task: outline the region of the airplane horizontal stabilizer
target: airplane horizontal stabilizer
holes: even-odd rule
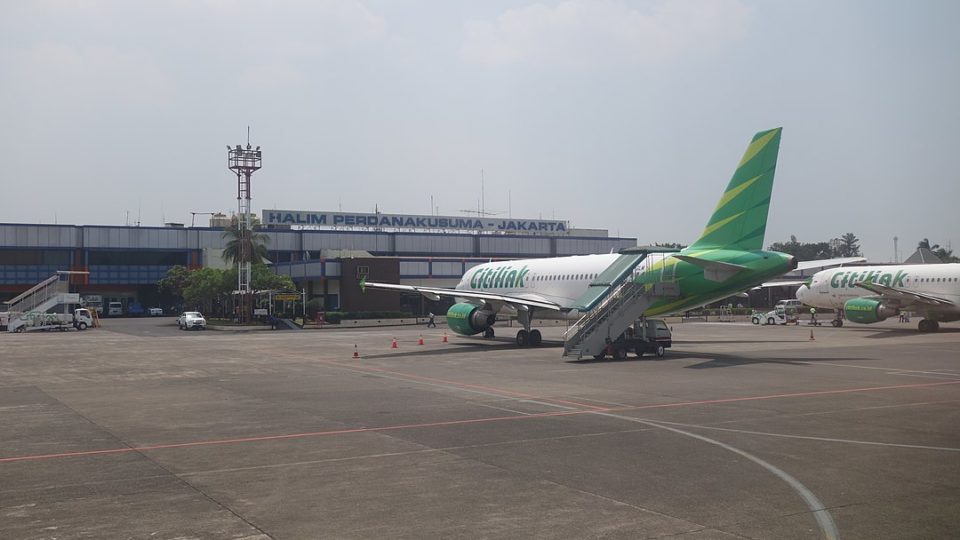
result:
[[[697,266],[704,269],[704,277],[710,281],[721,282],[726,281],[738,273],[748,268],[735,264],[708,260],[687,255],[673,255],[673,257]]]

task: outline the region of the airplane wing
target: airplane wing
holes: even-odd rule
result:
[[[545,299],[524,295],[512,296],[486,292],[430,287],[369,282],[362,282],[360,287],[377,289],[416,292],[432,300],[437,300],[443,296],[449,296],[507,304],[516,307],[522,306],[559,311],[562,309],[560,305]]]
[[[798,286],[807,284],[808,286],[809,279],[804,280],[793,280],[775,281],[765,282],[753,288],[752,290],[756,290],[764,288],[784,286]]]
[[[842,266],[846,264],[862,263],[867,261],[865,257],[842,257],[841,258],[823,259],[798,262],[797,267],[790,273],[834,266]],[[809,285],[810,278],[785,280],[765,282],[753,288],[755,290],[772,287]]]
[[[798,267],[792,271],[794,272],[818,268],[822,268],[830,266],[841,266],[846,264],[861,263],[868,261],[865,257],[840,257],[842,258],[823,259],[798,262]]]
[[[855,285],[886,298],[890,298],[913,303],[918,302],[924,304],[935,306],[953,306],[954,302],[931,295],[923,293],[896,288],[872,282],[859,282]]]

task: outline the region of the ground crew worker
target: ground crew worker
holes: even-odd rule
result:
[[[813,307],[810,308],[811,318],[811,322],[812,326],[817,324],[816,315],[816,309]]]
[[[429,318],[426,327],[430,328],[431,327],[436,328],[435,317],[435,316],[432,312],[430,313],[429,314]]]

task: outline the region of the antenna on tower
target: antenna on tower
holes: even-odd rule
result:
[[[478,215],[482,215],[485,214],[485,209],[484,192],[485,184],[484,171],[485,170],[481,169],[481,201],[479,210]]]

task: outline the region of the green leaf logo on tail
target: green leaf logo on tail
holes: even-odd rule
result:
[[[782,129],[776,128],[771,130],[760,132],[754,136],[701,236],[688,250],[713,249],[726,249],[750,251],[763,249],[763,243]]]
[[[366,282],[367,276],[365,275],[361,277],[359,284],[362,293],[365,293],[366,287]]]

